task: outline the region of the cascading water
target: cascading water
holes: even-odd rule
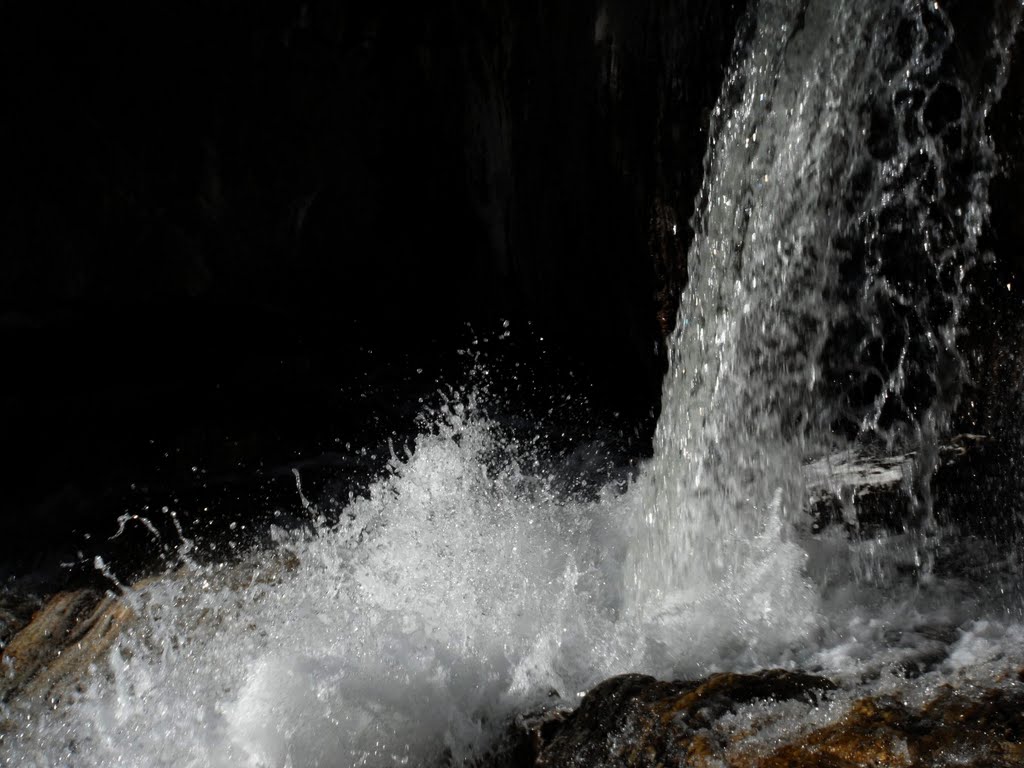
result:
[[[654,458],[625,493],[612,486],[590,501],[566,500],[534,472],[530,452],[503,438],[471,394],[428,420],[416,446],[333,524],[319,521],[313,534],[277,532],[277,548],[234,564],[202,565],[183,544],[176,571],[124,591],[135,618],[105,654],[53,700],[11,699],[0,708],[0,763],[11,766],[315,766],[460,764],[493,744],[513,714],[555,702],[568,704],[605,677],[630,670],[673,676],[781,665],[823,671],[843,683],[836,699],[910,684],[885,672],[896,663],[936,654],[935,625],[954,630],[919,686],[997,677],[1002,664],[1019,663],[1023,630],[1003,593],[1019,572],[978,582],[959,575],[936,584],[819,581],[815,565],[861,546],[841,537],[817,541],[799,532],[806,461],[858,441],[916,450],[920,458],[907,518],[915,548],[928,539],[928,449],[946,424],[960,374],[956,343],[965,272],[975,257],[993,162],[983,123],[1005,77],[1005,55],[993,53],[996,76],[984,83],[947,69],[954,29],[937,5],[897,0],[762,0],[752,14],[714,119],[687,286],[672,347]],[[993,51],[1005,51],[1021,16],[1018,4],[998,22]],[[802,712],[808,720],[840,716],[826,708]]]
[[[987,186],[996,165],[983,122],[1006,75],[979,90],[950,70],[954,29],[938,4],[911,2],[779,2],[761,1],[742,64],[734,70],[715,114],[695,238],[689,257],[690,275],[672,344],[650,482],[645,540],[634,561],[639,600],[657,600],[679,591],[701,593],[753,560],[749,544],[777,518],[784,525],[803,509],[805,496],[800,467],[808,458],[839,450],[853,437],[921,454],[913,523],[923,535],[930,530],[927,489],[937,436],[946,428],[963,368],[956,347],[966,273],[977,255],[977,240],[987,212]],[[1006,51],[1021,11],[995,22],[992,55]]]

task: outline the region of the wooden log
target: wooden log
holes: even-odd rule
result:
[[[842,525],[851,531],[864,531],[902,525],[917,461],[917,453],[913,451],[899,454],[888,454],[866,447],[853,447],[805,464],[804,471],[807,494],[806,511],[810,517],[812,533],[834,525]],[[937,475],[948,474],[969,461],[990,438],[981,435],[963,434],[952,438],[940,446]]]

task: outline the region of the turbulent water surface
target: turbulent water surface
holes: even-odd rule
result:
[[[938,685],[984,685],[1024,660],[1019,567],[1012,553],[979,539],[937,535],[928,488],[936,442],[948,425],[962,366],[956,347],[966,276],[976,256],[994,158],[983,119],[998,97],[1020,8],[992,21],[989,82],[973,82],[947,65],[956,30],[937,5],[897,0],[762,0],[737,43],[737,60],[714,115],[688,283],[672,343],[654,457],[625,489],[614,483],[593,497],[568,498],[534,460],[532,450],[487,419],[484,393],[468,392],[424,417],[422,434],[363,498],[352,500],[337,523],[318,522],[313,533],[277,531],[275,549],[229,565],[199,565],[182,539],[176,570],[125,592],[138,617],[106,656],[56,706],[15,700],[7,705],[0,758],[4,765],[133,766],[314,766],[461,763],[491,746],[513,714],[552,704],[574,705],[585,690],[612,674],[636,670],[670,678],[776,666],[825,672],[841,683],[837,702],[870,692],[922,697]],[[918,455],[907,491],[905,525],[867,538],[840,529],[812,535],[802,519],[807,461],[862,442]],[[837,717],[831,708],[800,705],[787,728]],[[893,670],[924,659],[926,672],[911,683]]]

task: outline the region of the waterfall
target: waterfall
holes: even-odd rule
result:
[[[955,405],[963,367],[956,343],[965,300],[965,277],[978,256],[978,239],[988,211],[987,190],[996,162],[983,122],[1006,80],[1006,52],[1020,19],[1020,4],[993,19],[985,55],[997,62],[995,82],[975,83],[955,66],[954,26],[939,4],[899,0],[760,0],[753,11],[713,118],[688,268],[690,274],[673,335],[641,538],[632,563],[637,600],[652,605],[681,593],[698,594],[750,564],[752,541],[776,524],[783,533],[806,501],[800,468],[804,462],[856,442],[914,451],[919,457],[905,516],[916,537],[914,557],[926,560],[931,521],[928,488],[937,442]]]
[[[848,553],[859,545],[843,537],[815,541],[801,527],[807,461],[856,445],[916,454],[903,512],[909,544],[882,557],[912,558],[926,572],[936,538],[928,491],[938,443],[955,408],[964,369],[958,342],[996,161],[984,122],[1007,77],[1009,45],[1021,20],[1022,3],[998,5],[982,50],[971,52],[939,3],[907,0],[760,0],[749,12],[713,118],[679,318],[671,342],[653,458],[625,488],[613,481],[589,497],[561,493],[531,446],[488,418],[487,391],[446,390],[444,407],[425,411],[415,445],[394,447],[387,472],[329,522],[317,512],[321,500],[298,484],[294,510],[309,529],[273,529],[274,547],[231,558],[197,557],[199,545],[174,521],[181,543],[161,542],[168,572],[130,587],[116,580],[117,564],[97,560],[123,607],[116,626],[76,670],[74,650],[44,695],[0,698],[0,765],[331,767],[478,764],[518,714],[555,705],[571,707],[604,678],[629,671],[692,679],[718,670],[807,669],[836,680],[832,703],[901,692],[895,665],[919,666],[918,692],[979,680],[1012,680],[1024,663],[1020,617],[1006,610],[1008,583],[1020,584],[1019,563],[1009,560],[1004,581],[963,571],[938,582],[844,583],[828,592],[807,568],[813,552]],[[841,718],[842,708],[787,702],[787,718]],[[965,559],[991,558],[987,548],[965,549]],[[124,525],[149,521],[126,513]]]

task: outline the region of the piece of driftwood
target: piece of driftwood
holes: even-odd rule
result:
[[[818,531],[830,525],[841,524],[852,530],[890,526],[902,522],[907,503],[914,490],[912,486],[918,463],[917,453],[888,454],[865,447],[854,447],[823,457],[804,466],[804,474],[807,492],[806,510],[811,518],[813,531]],[[939,447],[936,475],[947,474],[965,464],[989,439],[983,435],[963,434],[952,438]]]

